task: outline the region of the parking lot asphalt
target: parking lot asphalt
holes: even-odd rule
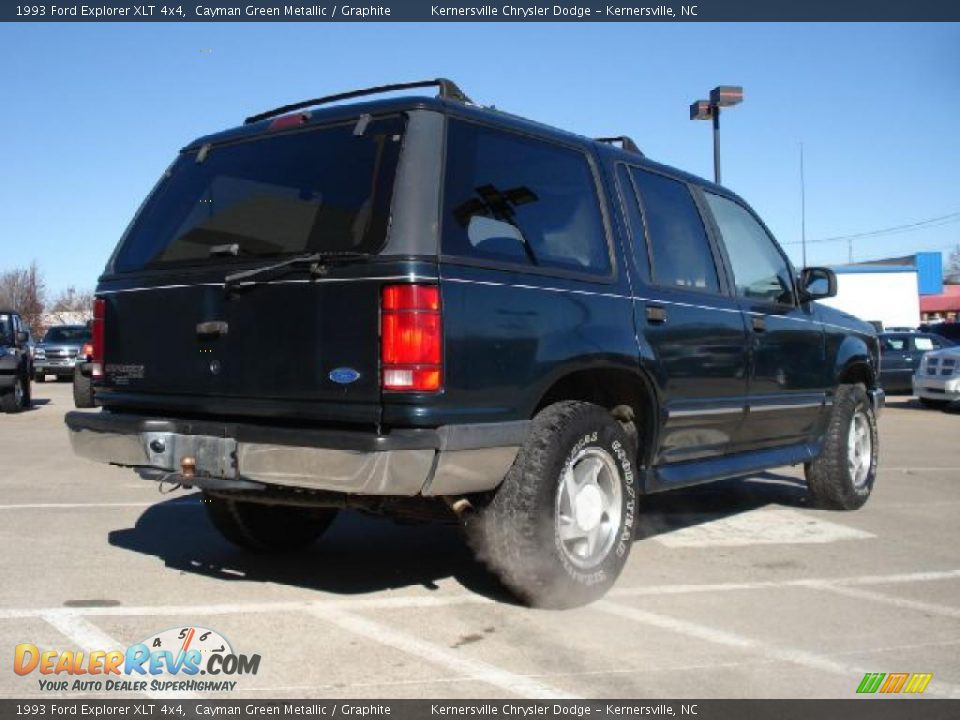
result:
[[[9,660],[20,642],[58,650],[122,649],[171,628],[213,629],[228,639],[235,652],[262,656],[257,674],[239,677],[234,691],[192,694],[212,698],[572,698],[852,698],[865,672],[932,672],[925,696],[960,698],[960,415],[922,409],[908,398],[892,398],[880,421],[881,467],[874,495],[863,509],[848,514],[807,508],[800,469],[794,468],[647,498],[632,556],[616,588],[602,602],[567,612],[530,610],[511,603],[473,559],[455,527],[404,524],[343,512],[327,536],[303,554],[280,557],[251,556],[227,544],[210,526],[196,492],[158,493],[158,486],[123,470],[74,458],[62,419],[72,405],[70,384],[34,384],[36,407],[17,416],[0,416],[0,579],[0,650]],[[19,677],[6,662],[0,671],[0,697],[157,697],[163,692],[41,692],[37,672]]]

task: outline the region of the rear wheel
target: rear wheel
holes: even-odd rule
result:
[[[211,521],[224,538],[242,548],[260,553],[279,553],[302,549],[315,541],[330,527],[338,512],[334,509],[260,504],[219,496],[214,496],[204,493],[204,503]]]
[[[45,374],[41,372],[37,372],[34,376],[34,380],[35,382],[42,383],[46,382],[46,376]]]
[[[875,415],[864,386],[859,384],[840,385],[835,396],[832,412],[821,455],[815,460],[805,465],[809,496],[815,506],[832,509],[851,510],[861,507],[870,496],[876,477],[878,454],[878,435]]]
[[[934,409],[944,409],[950,402],[946,400],[941,400],[922,397],[919,397],[918,400],[923,407]]]
[[[73,397],[76,408],[91,408],[95,406],[92,378],[86,376],[77,369],[74,373],[73,384]]]
[[[530,435],[491,502],[467,522],[468,539],[480,559],[523,601],[534,606],[560,608],[577,606],[599,598],[613,585],[623,568],[632,546],[637,494],[631,441],[622,426],[603,407],[583,402],[566,401],[549,406],[535,417]]]
[[[12,387],[0,396],[0,409],[5,413],[17,413],[23,410],[28,401],[28,396],[23,378],[17,376]]]

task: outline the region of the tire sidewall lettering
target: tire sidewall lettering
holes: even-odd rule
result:
[[[573,565],[567,557],[558,534],[553,530],[554,542],[557,556],[566,574],[577,582],[586,586],[591,586],[609,581],[609,572],[607,565],[612,561],[619,561],[628,551],[633,538],[636,510],[636,492],[633,467],[627,449],[619,439],[607,437],[608,433],[593,431],[581,435],[571,448],[564,460],[558,480],[558,484],[570,469],[574,460],[584,449],[593,446],[606,451],[614,459],[622,492],[622,519],[615,543],[608,554],[595,569],[586,571]]]

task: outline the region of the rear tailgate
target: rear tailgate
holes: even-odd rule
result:
[[[378,345],[379,281],[362,279],[338,281],[331,278],[319,282],[281,281],[245,288],[241,293],[228,295],[221,285],[192,285],[184,287],[158,287],[130,292],[107,293],[105,377],[106,386],[115,390],[113,401],[220,414],[333,417],[346,422],[376,423],[379,416]]]

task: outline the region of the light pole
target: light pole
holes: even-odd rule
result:
[[[739,86],[719,86],[710,91],[710,100],[698,100],[690,105],[690,120],[712,120],[713,129],[714,169],[714,177],[717,184],[721,184],[719,120],[721,107],[729,107],[740,103],[743,99],[743,89]]]

